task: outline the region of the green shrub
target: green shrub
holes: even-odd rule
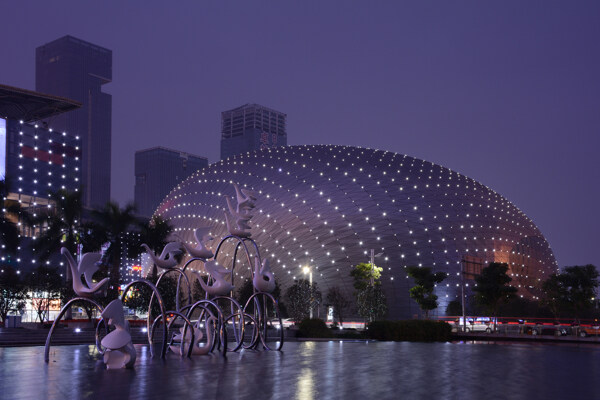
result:
[[[327,326],[325,322],[321,319],[315,318],[311,319],[307,318],[300,323],[298,333],[298,337],[311,338],[328,338],[333,337],[331,330]]]
[[[446,341],[450,340],[451,334],[451,327],[448,323],[428,320],[405,320],[401,321],[375,321],[369,324],[367,328],[367,338],[372,339],[390,341],[422,341],[426,342],[435,341]]]

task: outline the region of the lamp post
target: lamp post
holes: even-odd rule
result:
[[[309,275],[310,293],[311,295],[309,313],[310,319],[314,318],[313,317],[313,297],[312,278],[312,271],[310,267],[306,266],[303,270],[305,275],[307,274]]]

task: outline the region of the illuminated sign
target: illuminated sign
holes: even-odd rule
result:
[[[0,180],[4,180],[6,172],[6,120],[1,118],[0,119]]]
[[[132,265],[131,269],[134,271],[140,271],[141,273],[142,267],[138,265]]]

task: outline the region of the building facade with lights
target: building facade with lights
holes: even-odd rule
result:
[[[41,120],[79,108],[81,104],[73,100],[4,85],[0,85],[0,179],[7,182],[5,197],[5,202],[14,202],[34,216],[40,210],[54,207],[54,203],[50,198],[50,193],[62,189],[69,191],[78,191],[81,184],[81,140],[77,134],[54,130]],[[39,265],[33,246],[35,238],[40,232],[41,227],[33,228],[21,223],[21,216],[8,213],[5,217],[16,224],[20,238],[20,244],[15,255],[8,254],[0,249],[0,273],[4,273],[6,267],[13,268],[18,275],[24,275],[33,270]],[[27,300],[22,316],[22,322],[32,322],[37,319],[32,304],[35,300],[35,293],[30,293],[31,299]],[[64,269],[62,257],[58,254],[46,263],[53,267],[57,267],[61,276]],[[61,303],[57,300],[51,303],[48,311],[51,318],[57,314]]]
[[[77,134],[55,130],[40,121],[79,108],[81,104],[73,100],[0,84],[0,179],[6,179],[8,183],[8,191],[5,195],[7,201],[14,201],[31,214],[35,214],[37,210],[50,208],[54,204],[49,198],[50,192],[62,189],[69,191],[78,191],[81,184],[81,140]],[[20,223],[18,227],[21,238],[21,243],[17,254],[13,256],[0,251],[0,265],[13,267],[18,274],[26,273],[38,266],[31,250],[31,242],[38,233],[40,228],[32,228]],[[19,216],[8,215],[14,222],[19,223]],[[54,266],[59,266],[58,260]]]
[[[81,103],[81,107],[76,110],[55,116],[49,121],[56,130],[76,133],[81,136],[83,160],[82,169],[83,203],[88,207],[104,206],[110,199],[111,155],[111,137],[112,95],[102,92],[102,86],[112,81],[112,51],[107,49],[71,36],[65,36],[36,48],[36,90],[70,98]]]
[[[439,308],[432,314],[443,315],[449,302],[460,298],[462,268],[472,276],[491,261],[508,263],[512,283],[523,297],[535,298],[539,295],[541,282],[557,269],[557,263],[547,241],[533,222],[512,203],[483,184],[440,165],[396,153],[355,147],[317,145],[280,147],[236,156],[212,165],[190,177],[174,189],[158,208],[157,213],[169,221],[181,237],[192,242],[194,230],[200,226],[211,226],[212,236],[218,238],[228,234],[224,219],[225,196],[235,197],[233,182],[258,192],[256,214],[252,221],[252,236],[260,247],[263,257],[269,257],[277,280],[284,289],[303,276],[303,267],[309,267],[324,296],[330,288],[337,286],[353,299],[352,265],[368,261],[371,248],[377,255],[375,264],[383,268],[382,283],[387,299],[389,318],[411,318],[419,313],[419,308],[408,296],[413,281],[406,275],[406,267],[411,265],[427,267],[447,273],[447,279],[436,287],[435,293],[439,296]],[[233,250],[232,245],[223,249],[218,262],[230,267]],[[241,262],[235,268],[236,280],[249,277],[249,266]],[[214,251],[218,242],[211,244]],[[467,278],[467,285],[474,283]]]
[[[10,179],[11,191],[9,197],[20,202],[24,207],[43,206],[48,204],[48,198],[51,192],[61,189],[69,191],[78,191],[81,184],[81,141],[79,136],[53,130],[42,125],[25,123],[21,121],[0,119],[0,137],[5,133],[3,140],[0,144],[3,148],[5,156],[4,161],[5,175]]]
[[[264,149],[287,145],[286,114],[274,110],[257,104],[246,104],[234,109],[222,112],[221,123],[221,159],[225,159],[231,156],[256,150]]]
[[[150,217],[167,194],[179,183],[198,170],[208,166],[208,158],[194,155],[184,152],[168,149],[161,146],[135,152],[135,183],[134,200],[139,214],[146,217]]]

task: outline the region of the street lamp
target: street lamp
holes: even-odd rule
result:
[[[311,295],[309,312],[310,318],[311,320],[313,317],[313,297],[312,278],[312,271],[310,267],[306,266],[303,269],[304,275],[308,274],[309,275],[310,293]]]

